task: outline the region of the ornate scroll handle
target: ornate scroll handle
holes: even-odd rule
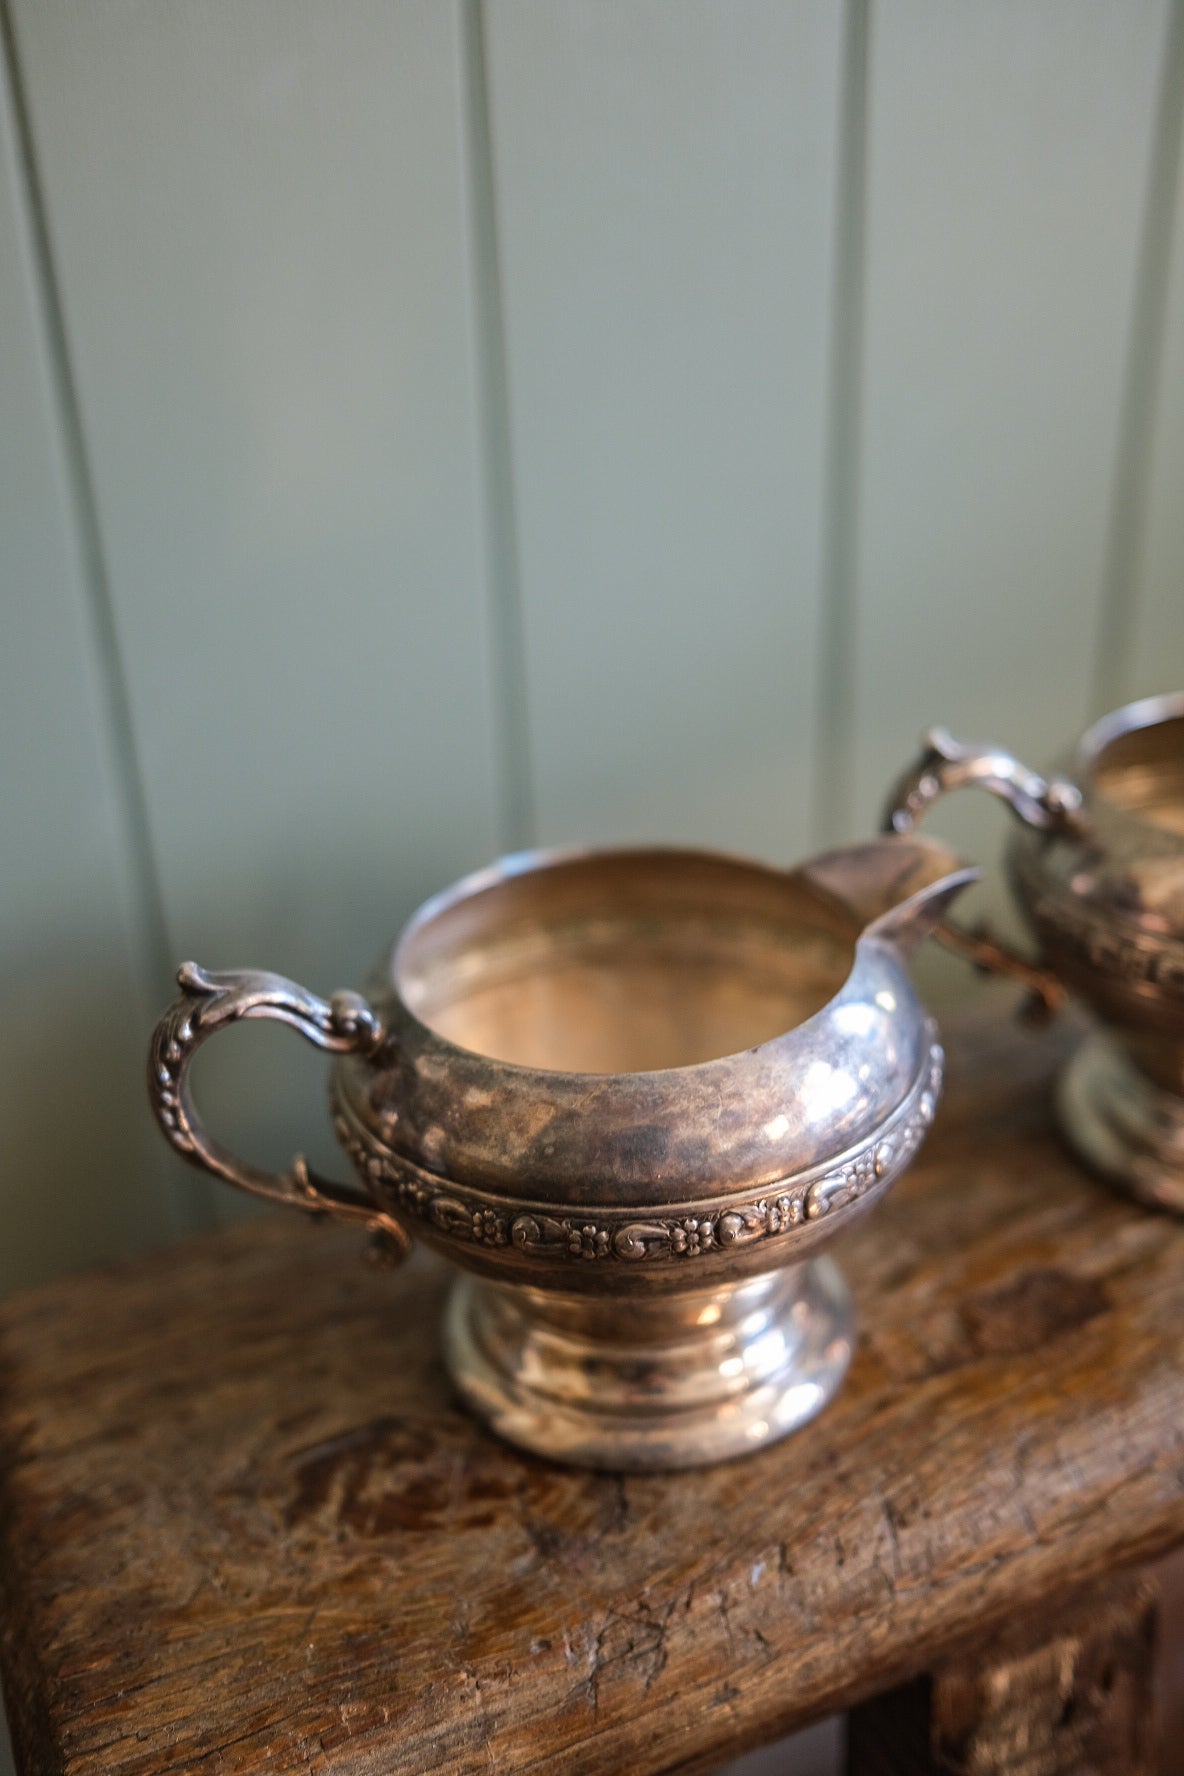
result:
[[[1082,836],[1089,830],[1080,789],[1064,777],[1043,778],[1001,747],[959,742],[945,728],[935,727],[926,734],[920,756],[898,781],[890,797],[883,824],[885,831],[911,833],[931,804],[947,792],[975,785],[1006,801],[1023,823],[1054,835]],[[1065,990],[1053,972],[1017,954],[981,927],[972,934],[948,919],[937,927],[937,936],[945,945],[983,969],[1017,977],[1030,992],[1029,1011],[1038,1018],[1053,1015],[1065,998]]]
[[[1059,777],[1043,778],[1006,751],[997,747],[958,742],[945,728],[934,727],[925,735],[921,756],[899,780],[891,796],[884,823],[885,830],[903,833],[911,832],[931,803],[947,792],[975,785],[1006,801],[1024,823],[1048,832],[1079,836],[1088,830],[1081,791],[1070,780]]]
[[[274,1174],[237,1159],[208,1135],[195,1110],[187,1073],[194,1053],[214,1032],[243,1019],[268,1018],[290,1025],[315,1046],[336,1053],[375,1054],[387,1035],[371,1007],[355,992],[339,992],[327,1003],[282,976],[254,971],[207,972],[189,961],[177,971],[181,994],[160,1019],[152,1037],[148,1085],[155,1115],[168,1141],[187,1161],[255,1196],[307,1210],[362,1221],[387,1248],[405,1252],[411,1242],[402,1227],[359,1189],[322,1179],[311,1171],[302,1155],[297,1154],[287,1175]]]

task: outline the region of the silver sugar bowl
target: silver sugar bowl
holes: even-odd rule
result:
[[[1072,1148],[1098,1173],[1142,1202],[1184,1213],[1184,693],[1149,698],[1122,707],[1091,726],[1056,775],[1040,777],[1000,747],[965,744],[936,729],[892,793],[886,825],[907,833],[932,801],[953,788],[975,784],[1006,800],[1020,820],[1008,846],[1008,869],[1015,896],[1039,943],[1039,961],[1094,1012],[1097,1026],[1077,1050],[1060,1080],[1057,1107]]]
[[[907,958],[975,873],[931,839],[888,836],[821,856],[789,873],[726,855],[670,849],[537,853],[504,860],[424,904],[359,993],[322,1000],[277,975],[180,969],[181,993],[153,1034],[149,1082],[156,1115],[171,1144],[194,1164],[260,1197],[358,1220],[393,1250],[417,1236],[458,1267],[445,1327],[446,1362],[461,1394],[493,1429],[523,1447],[561,1461],[610,1468],[675,1468],[754,1451],[808,1421],[837,1391],[852,1355],[853,1313],[846,1285],[823,1246],[880,1198],[912,1158],[933,1117],[941,1085],[941,1047],[908,979]],[[299,1157],[283,1177],[241,1163],[207,1135],[191,1100],[187,1071],[195,1048],[225,1024],[274,1017],[337,1056],[330,1081],[335,1128],[355,1174],[349,1185],[318,1178]]]

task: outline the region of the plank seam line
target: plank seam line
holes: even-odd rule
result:
[[[463,119],[479,417],[484,528],[487,556],[484,567],[489,607],[492,650],[493,714],[500,803],[499,825],[501,848],[513,853],[535,843],[535,814],[516,497],[513,463],[502,260],[495,178],[484,0],[461,0],[460,22],[464,88]]]
[[[870,0],[844,0],[840,101],[840,131],[836,185],[825,451],[822,500],[821,596],[813,828],[814,844],[834,843],[846,837],[852,814],[855,746],[856,634],[858,611],[858,541],[866,251],[868,86],[870,51]]]
[[[1098,716],[1130,696],[1131,643],[1143,591],[1148,501],[1166,336],[1176,200],[1184,125],[1184,0],[1170,0],[1161,76],[1153,124],[1125,360],[1108,520],[1092,691],[1092,715]],[[1136,694],[1169,688],[1157,685],[1136,688]]]
[[[136,746],[129,692],[123,664],[102,541],[95,488],[88,457],[58,275],[56,269],[10,0],[0,0],[0,48],[5,62],[19,157],[18,184],[40,309],[68,495],[75,524],[106,711],[119,806],[132,861],[132,873],[142,931],[153,973],[168,975],[170,954],[159,874],[152,845],[145,790]]]
[[[88,455],[58,273],[55,262],[11,0],[0,0],[0,74],[10,103],[15,135],[15,192],[28,249],[56,424],[56,438],[84,591],[83,621],[89,623],[116,814],[127,850],[134,917],[139,928],[128,932],[133,964],[139,963],[146,1015],[151,1015],[154,989],[171,975],[171,956],[161,879],[152,839],[145,785],[136,743],[133,714],[103,546],[95,486]],[[192,1232],[215,1225],[210,1181],[186,1177],[180,1216]]]

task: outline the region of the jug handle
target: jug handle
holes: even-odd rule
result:
[[[238,1159],[209,1135],[196,1111],[189,1084],[189,1067],[196,1050],[217,1031],[241,1020],[266,1017],[290,1025],[315,1046],[333,1053],[374,1054],[386,1039],[386,1030],[368,1002],[356,992],[339,992],[326,1002],[283,976],[257,971],[209,972],[187,961],[176,974],[181,993],[162,1016],[153,1033],[149,1063],[149,1089],[153,1110],[165,1137],[184,1159],[254,1196],[311,1212],[361,1221],[375,1237],[381,1256],[403,1257],[411,1242],[401,1225],[359,1188],[324,1179],[312,1171],[302,1154],[295,1155],[287,1174],[273,1173]]]
[[[1065,777],[1044,778],[1001,747],[960,742],[943,727],[934,727],[924,736],[922,754],[898,781],[890,797],[883,830],[906,834],[913,830],[934,800],[956,789],[975,785],[1004,800],[1023,823],[1054,835],[1081,836],[1089,829],[1080,789]],[[991,935],[984,926],[971,933],[951,920],[943,920],[935,933],[943,944],[981,969],[1006,974],[1023,982],[1030,995],[1030,1011],[1037,1017],[1050,1017],[1060,1008],[1066,992],[1056,975],[1036,961],[1029,960]]]

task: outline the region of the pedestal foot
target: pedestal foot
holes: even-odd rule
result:
[[[1184,1215],[1184,1098],[1155,1084],[1138,1068],[1119,1040],[1104,1031],[1097,1031],[1086,1038],[1063,1073],[1058,1090],[1058,1107],[1064,1131],[1076,1152],[1093,1169],[1119,1189],[1145,1203]]]
[[[834,1397],[849,1364],[853,1343],[853,1312],[847,1287],[832,1260],[824,1257],[744,1282],[693,1294],[622,1300],[578,1297],[461,1278],[452,1291],[445,1332],[446,1358],[454,1381],[468,1403],[498,1434],[531,1451],[561,1462],[610,1469],[672,1469],[707,1464],[758,1449],[809,1421]]]

